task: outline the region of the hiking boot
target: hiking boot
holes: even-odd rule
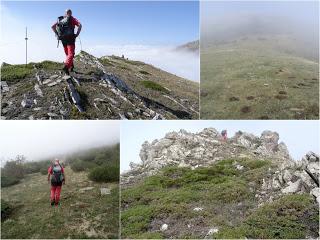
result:
[[[69,75],[70,74],[68,69],[67,66],[63,66],[65,67],[62,69],[65,73],[67,75]]]
[[[55,202],[55,206],[59,206],[61,204],[59,202]]]
[[[70,72],[74,72],[74,65],[72,65],[70,69]]]
[[[51,206],[54,206],[55,205],[55,201],[51,201]]]

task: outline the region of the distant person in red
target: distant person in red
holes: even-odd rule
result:
[[[58,159],[56,159],[53,165],[49,167],[48,172],[48,183],[51,183],[51,192],[50,196],[51,206],[58,205],[59,203],[62,184],[65,184],[65,178],[64,169],[61,165]],[[51,177],[51,182],[50,180]]]
[[[64,16],[59,17],[57,22],[52,25],[52,29],[56,35],[57,39],[61,41],[63,45],[66,56],[65,65],[63,69],[64,72],[68,75],[69,75],[69,71],[73,71],[74,66],[73,65],[73,60],[75,53],[75,42],[81,31],[82,27],[81,23],[75,18],[72,16],[72,12],[71,9],[67,9]],[[75,35],[74,32],[75,26],[77,26],[77,32]]]
[[[227,139],[227,130],[222,130],[221,134],[222,136],[222,138],[225,142]]]

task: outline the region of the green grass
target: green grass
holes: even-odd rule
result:
[[[6,81],[10,83],[13,83],[30,76],[34,73],[33,66],[30,64],[26,65],[22,64],[18,65],[7,65],[7,64],[1,67],[1,79],[2,81]]]
[[[278,200],[271,203],[268,203],[254,211],[253,213],[249,215],[241,225],[236,227],[225,227],[214,237],[218,238],[249,238],[258,239],[256,238],[265,239],[302,239],[308,236],[314,236],[314,233],[318,231],[319,219],[318,221],[319,212],[312,196],[308,194],[297,194],[291,195],[284,196]]]
[[[142,70],[140,70],[139,73],[146,75],[150,75],[150,73],[146,71]]]
[[[29,175],[18,184],[7,188],[2,188],[1,193],[2,199],[8,202],[14,207],[8,218],[1,223],[1,235],[2,239],[13,238],[39,238],[44,239],[53,238],[57,239],[68,238],[118,238],[119,200],[119,190],[118,183],[99,183],[91,182],[87,176],[87,172],[81,172],[75,173],[68,166],[66,169],[66,185],[62,185],[61,204],[59,207],[51,207],[49,201],[50,186],[46,180],[46,176],[44,176],[39,173]],[[111,195],[100,196],[100,187],[107,187],[111,188]],[[95,188],[82,193],[80,189],[90,186]]]
[[[53,61],[49,61],[48,60],[38,63],[35,64],[36,67],[39,68],[47,70],[61,70],[63,68],[64,64],[62,63],[55,62]]]
[[[277,47],[275,41],[257,41],[250,39],[247,40],[213,46],[207,46],[202,48],[201,53],[201,117],[204,119],[319,119],[319,85],[318,74],[319,68],[316,62],[282,52]],[[284,92],[287,94],[279,94],[279,92]],[[294,109],[301,109],[297,111]]]
[[[142,86],[143,85],[146,88],[161,92],[166,92],[167,94],[168,90],[161,85],[155,82],[147,80],[142,81],[140,82]]]
[[[164,168],[159,174],[146,178],[144,181],[133,186],[122,190],[122,200],[121,198],[122,212],[121,218],[122,224],[122,238],[142,238],[147,235],[156,238],[203,238],[204,236],[193,232],[187,227],[188,223],[201,216],[206,220],[201,223],[202,227],[207,229],[212,225],[224,226],[233,223],[240,223],[243,218],[243,212],[248,211],[256,204],[255,195],[255,191],[250,191],[249,185],[257,187],[264,176],[268,174],[269,168],[274,169],[270,161],[262,160],[236,160],[231,159],[220,161],[210,167],[193,169],[187,168],[179,168],[174,166]],[[172,230],[171,235],[167,235],[158,231],[161,226],[160,222],[167,222],[173,229],[177,223],[177,230]],[[245,167],[240,171],[234,167],[235,161]],[[204,212],[197,212],[193,211],[193,207],[204,207]]]
[[[143,65],[144,65],[146,64],[140,61],[128,60],[125,58],[120,57],[116,56],[112,56],[113,59],[119,60],[124,62],[125,63],[138,66]]]

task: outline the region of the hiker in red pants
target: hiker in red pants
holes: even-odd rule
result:
[[[65,184],[65,178],[64,169],[59,162],[59,161],[60,160],[56,159],[53,165],[49,167],[48,172],[48,181],[50,184],[50,175],[51,177],[51,192],[50,196],[51,206],[55,206],[54,205],[58,206],[60,198],[61,188],[62,188],[62,184]]]
[[[73,64],[73,60],[75,53],[75,42],[81,31],[82,27],[81,23],[75,18],[72,16],[72,12],[71,9],[67,9],[64,16],[59,16],[57,22],[52,25],[52,29],[56,35],[57,39],[61,41],[63,45],[66,56],[65,64],[63,70],[67,75],[69,75],[69,71],[73,71],[74,66]],[[75,35],[74,32],[75,26],[77,26],[77,32]]]

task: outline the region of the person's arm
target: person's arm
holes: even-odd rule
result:
[[[78,37],[80,33],[82,28],[82,24],[75,18],[73,16],[72,20],[74,25],[77,26],[77,32],[75,36],[76,37]]]
[[[64,171],[64,168],[61,167],[62,169],[63,180],[63,184],[65,184],[66,179]]]
[[[50,179],[52,168],[53,167],[49,167],[48,170],[48,176],[47,177],[48,183],[50,183]]]
[[[80,33],[82,28],[82,24],[80,22],[79,25],[77,29],[76,37],[78,37]]]
[[[54,23],[51,28],[52,28],[53,32],[57,35],[58,35],[58,33],[56,29],[56,27],[57,23]]]

